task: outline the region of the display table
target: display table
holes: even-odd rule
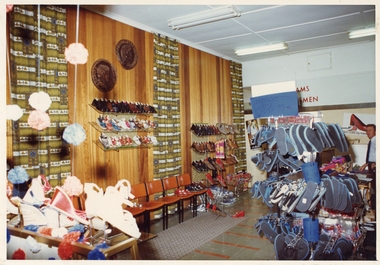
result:
[[[107,259],[111,257],[116,254],[128,249],[130,249],[130,253],[131,259],[136,260],[141,259],[138,251],[138,243],[143,242],[152,238],[156,236],[156,235],[146,233],[142,233],[141,237],[137,241],[135,238],[131,238],[126,235],[122,233],[117,233],[113,235],[109,235],[107,239],[107,244],[110,247],[101,250],[104,254]],[[62,239],[29,231],[11,226],[8,226],[9,231],[10,235],[21,239],[25,239],[29,236],[32,236],[37,242],[45,245],[49,248],[53,247],[58,248],[59,244],[63,241]],[[94,246],[83,243],[76,242],[72,242],[73,259],[86,259],[89,252],[93,250]]]

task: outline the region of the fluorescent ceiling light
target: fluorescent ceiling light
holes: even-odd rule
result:
[[[222,7],[213,9],[193,14],[181,17],[168,20],[168,26],[175,30],[179,30],[181,29],[199,25],[208,23],[218,21],[229,18],[237,17],[240,16],[240,11],[235,8],[236,7],[230,6],[224,6]]]
[[[235,50],[235,53],[239,56],[253,54],[268,52],[272,51],[283,50],[288,48],[287,44],[285,43],[279,43],[277,44],[267,45],[249,48]]]
[[[349,39],[359,38],[364,37],[375,35],[376,31],[376,29],[374,28],[364,28],[366,29],[354,30],[349,32]]]

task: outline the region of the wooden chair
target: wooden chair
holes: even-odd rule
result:
[[[144,183],[140,183],[131,186],[131,192],[135,197],[136,200],[138,200],[144,199],[144,201],[138,203],[141,204],[141,210],[140,207],[129,207],[125,209],[130,210],[133,216],[139,216],[143,214],[144,214],[144,230],[149,233],[150,231],[150,213],[157,210],[162,209],[164,213],[165,203],[160,201],[150,201],[149,199],[149,195],[147,192],[146,184]],[[163,231],[165,228],[165,222],[163,221],[163,227]],[[164,220],[164,216],[163,215],[163,220]]]
[[[154,180],[146,183],[147,190],[148,196],[162,194],[162,196],[158,198],[155,198],[154,202],[160,202],[164,203],[165,207],[164,208],[164,217],[165,229],[169,228],[168,227],[168,206],[170,205],[177,204],[177,208],[179,219],[179,223],[181,222],[181,218],[180,209],[181,205],[180,204],[180,198],[176,196],[164,196],[164,191],[163,184],[161,179],[157,179],[159,180]]]
[[[190,174],[186,173],[184,174],[182,174],[177,177],[179,186],[184,188],[187,186],[192,184],[192,180]],[[197,202],[198,196],[203,195],[206,193],[207,189],[203,189],[205,190],[197,191],[192,191],[193,197],[193,217],[196,216],[197,216]]]
[[[164,196],[167,196],[168,191],[173,190],[173,189],[176,190],[180,188],[178,182],[176,175],[171,177],[163,178],[162,180],[164,191]],[[194,194],[184,195],[177,195],[173,195],[179,198],[180,198],[180,207],[181,207],[179,212],[181,216],[181,221],[179,222],[183,222],[184,220],[184,201],[188,200],[188,201],[192,202],[194,196],[192,195]]]

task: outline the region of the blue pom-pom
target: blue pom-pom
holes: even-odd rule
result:
[[[7,243],[10,241],[11,237],[9,229],[7,228],[6,234],[7,238]]]
[[[104,253],[102,252],[97,248],[94,249],[88,253],[88,257],[87,255],[88,260],[104,260],[106,259]]]
[[[82,235],[84,232],[84,226],[81,224],[77,224],[75,225],[74,226],[69,228],[68,230],[69,234],[70,232],[74,232],[78,231],[81,232]]]
[[[84,129],[80,124],[76,123],[75,123],[68,126],[67,126],[63,133],[63,139],[70,144],[72,144],[76,146],[82,143],[86,138],[86,133]]]
[[[26,225],[28,226],[24,226],[24,229],[29,231],[36,232],[38,231],[39,226],[37,225]]]
[[[103,243],[101,243],[97,245],[96,244],[96,248],[101,249],[105,249],[109,247],[104,241]]]
[[[55,258],[53,257],[49,257],[48,260],[55,260]]]
[[[8,179],[11,183],[16,184],[21,184],[26,182],[29,178],[29,176],[25,169],[19,166],[16,166],[8,172]]]

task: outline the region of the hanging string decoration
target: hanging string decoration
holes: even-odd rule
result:
[[[79,43],[71,43],[68,48],[67,46],[65,49],[65,57],[68,62],[75,65],[78,64],[84,64],[87,62],[88,56],[89,55],[88,51],[84,46],[83,44]]]
[[[76,123],[75,123],[66,127],[63,133],[63,139],[70,144],[72,144],[76,146],[82,143],[86,138],[86,133],[84,129],[80,124]]]

